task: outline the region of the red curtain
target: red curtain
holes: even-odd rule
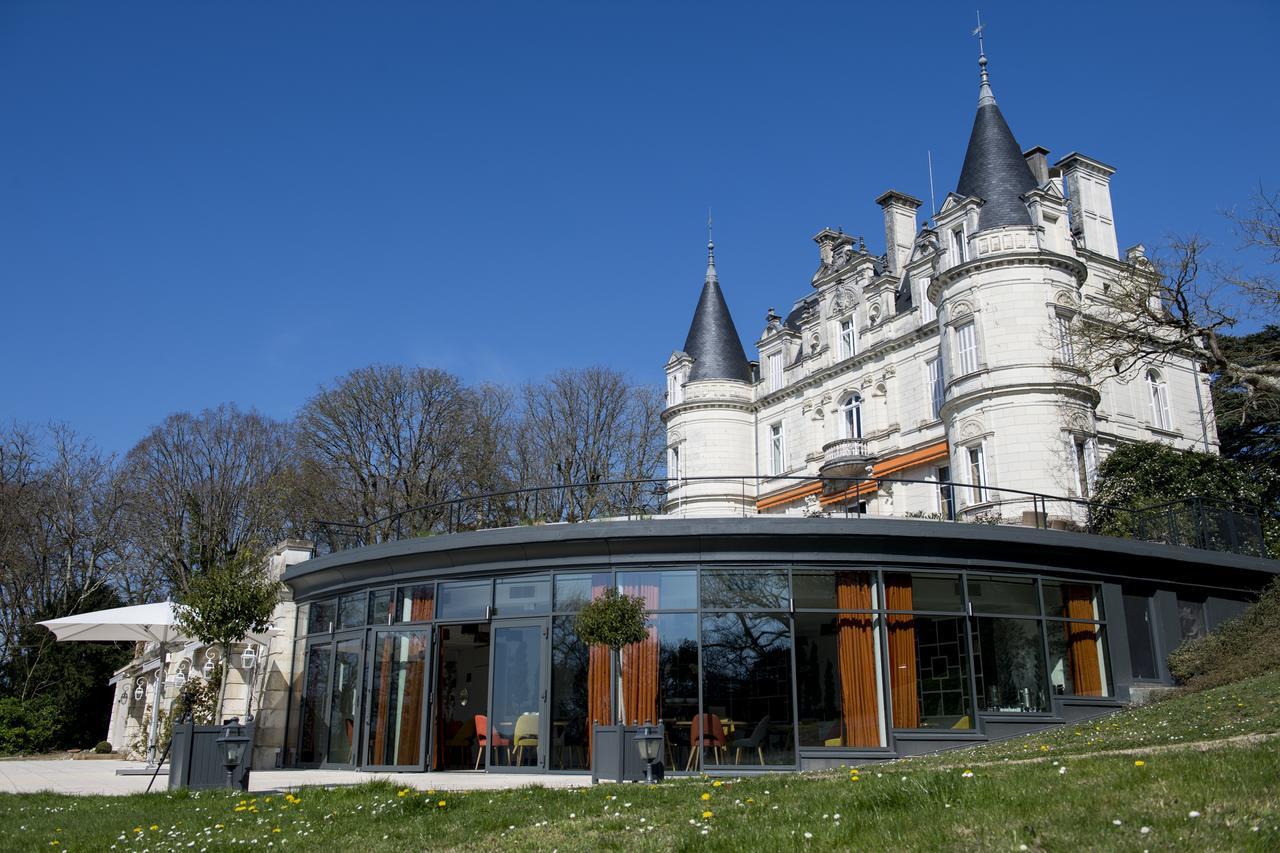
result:
[[[622,657],[623,683],[623,709],[628,721],[633,724],[658,723],[658,679],[659,647],[656,626],[651,625],[648,629],[648,638],[640,642],[624,647]],[[658,602],[658,587],[650,585],[624,587],[624,594],[643,598],[648,610],[656,609]]]
[[[907,614],[889,614],[887,618],[890,662],[890,679],[893,710],[892,715],[894,728],[918,728],[920,724],[920,710],[917,683],[917,659],[914,617]],[[886,609],[891,610],[912,610],[912,591],[910,575],[889,573],[886,577]]]
[[[871,615],[867,613],[842,613],[837,618],[838,631],[837,636],[842,702],[843,746],[880,746],[875,665],[875,648]],[[842,610],[870,610],[873,604],[868,574],[860,572],[839,572],[836,577],[837,606]]]
[[[1103,696],[1102,674],[1099,665],[1098,650],[1098,629],[1096,625],[1079,622],[1065,622],[1064,627],[1066,632],[1067,648],[1074,694],[1084,696]],[[1095,618],[1093,603],[1093,588],[1087,585],[1063,585],[1067,619],[1091,620]]]

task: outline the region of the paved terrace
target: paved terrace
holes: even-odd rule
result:
[[[261,791],[292,789],[307,786],[330,786],[351,785],[374,780],[389,780],[398,786],[451,791],[494,790],[533,786],[562,788],[590,786],[590,776],[519,773],[452,772],[406,773],[376,772],[312,769],[271,769],[251,772],[250,791]],[[0,761],[0,793],[27,793],[46,791],[67,794],[122,795],[145,792],[151,775],[115,775],[118,769],[140,769],[141,763],[121,760],[51,760]],[[166,790],[167,776],[162,773],[156,780],[152,791]]]

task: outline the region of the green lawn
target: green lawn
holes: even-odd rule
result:
[[[1208,751],[1159,749],[1173,743],[1280,730],[1280,674],[1174,699],[1101,722],[938,757],[900,761],[851,771],[766,776],[739,780],[683,780],[656,787],[606,785],[575,791],[528,790],[435,795],[376,784],[336,790],[301,790],[293,803],[283,795],[159,794],[115,798],[44,795],[0,796],[0,849],[242,850],[247,847],[327,850],[448,848],[468,850],[657,850],[690,848],[720,850],[884,848],[897,849],[1280,849],[1280,739]],[[1106,754],[1105,749],[1150,749],[1138,755]]]

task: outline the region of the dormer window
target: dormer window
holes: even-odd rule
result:
[[[669,406],[677,405],[683,401],[682,387],[684,378],[683,373],[679,371],[668,376],[668,387],[667,398]]]
[[[962,263],[967,260],[967,252],[965,234],[963,228],[957,228],[952,231],[953,251],[955,264]]]
[[[783,386],[784,382],[783,353],[779,352],[775,352],[768,355],[766,359],[769,388],[771,392],[780,390]]]
[[[842,360],[854,356],[857,351],[856,315],[852,313],[847,317],[839,322],[839,338],[840,356]]]

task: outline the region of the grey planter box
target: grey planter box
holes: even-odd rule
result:
[[[635,737],[645,726],[597,725],[593,725],[592,750],[592,781],[643,782],[646,778],[646,763],[641,756]],[[657,729],[662,733],[662,726]]]
[[[214,789],[227,788],[227,774],[217,740],[223,736],[225,726],[199,726],[188,723],[179,723],[174,726],[170,752],[168,784],[169,788]],[[255,724],[251,723],[244,726],[244,733],[250,740],[250,745],[245,754],[245,762],[233,772],[233,789],[244,790],[248,788]]]

